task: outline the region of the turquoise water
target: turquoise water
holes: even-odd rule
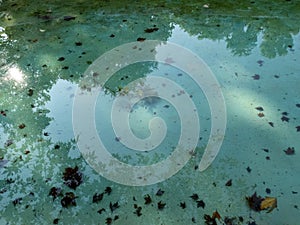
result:
[[[299,204],[300,181],[297,177],[300,171],[299,162],[300,68],[299,1],[260,1],[238,2],[171,1],[118,2],[111,1],[96,3],[80,1],[48,2],[5,1],[0,3],[0,61],[0,224],[111,224],[128,224],[205,224],[204,216],[213,214],[217,210],[222,218],[216,224],[277,224],[296,225],[300,219]],[[123,140],[114,134],[110,111],[114,99],[129,92],[127,85],[138,78],[146,81],[150,77],[167,78],[179,84],[193,101],[198,112],[200,127],[199,139],[190,159],[176,174],[155,184],[136,186],[125,185],[115,182],[100,174],[88,163],[78,144],[81,140],[73,131],[73,104],[79,90],[93,90],[98,78],[84,82],[85,71],[103,54],[126,43],[135,42],[142,39],[149,40],[168,41],[188,49],[202,59],[218,81],[226,107],[226,130],[219,154],[208,168],[201,173],[197,168],[209,139],[212,119],[209,104],[205,94],[190,77],[188,73],[172,66],[172,57],[165,62],[138,62],[116,72],[105,84],[95,103],[95,126],[107,149],[117,160],[134,165],[151,165],[167,158],[174,150],[180,136],[180,115],[173,104],[159,97],[153,88],[131,89],[142,96],[150,95],[134,105],[130,112],[129,123],[133,134],[142,139],[150,135],[147,123],[156,116],[163,118],[168,128],[166,135],[160,146],[149,152],[137,152],[123,145]],[[266,209],[258,213],[250,208],[245,198],[255,193],[263,197],[269,196],[277,199],[277,207],[268,214]],[[77,187],[68,186],[63,177],[66,167],[77,168]],[[93,201],[93,197],[102,194],[103,200]],[[283,150],[295,149],[295,154],[288,154]],[[130,105],[124,104],[120,109],[130,110]],[[194,201],[191,196],[196,193],[200,198]],[[90,118],[82,116],[83,124]],[[119,207],[113,206],[117,201]]]

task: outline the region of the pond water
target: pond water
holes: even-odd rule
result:
[[[300,66],[299,1],[165,1],[113,1],[89,2],[77,1],[0,1],[0,224],[179,224],[275,224],[295,225],[300,219],[300,157]]]

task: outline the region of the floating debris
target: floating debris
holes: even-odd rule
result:
[[[106,224],[108,225],[112,224],[113,219],[111,217],[107,217],[105,221]]]
[[[267,211],[268,213],[270,212],[275,208],[277,207],[277,199],[273,197],[268,197],[262,198],[261,196],[257,196],[256,191],[252,196],[246,197],[246,199],[250,208],[255,211],[269,210]]]
[[[268,124],[272,127],[274,127],[274,123],[272,122],[268,122]]]
[[[27,95],[31,97],[33,95],[34,91],[33,89],[29,89]]]
[[[289,147],[285,150],[283,151],[287,154],[285,155],[294,155],[295,154],[295,150],[294,147]]]
[[[264,61],[262,60],[258,60],[257,62],[261,68],[262,65],[263,66]]]
[[[298,133],[299,131],[300,133],[300,126],[296,126],[298,127],[295,127]]]
[[[152,201],[151,197],[150,197],[148,193],[146,196],[144,196],[145,203],[146,205],[151,203]]]
[[[55,218],[53,221],[53,224],[58,224],[59,220],[59,218]]]
[[[14,204],[12,205],[16,206],[17,204],[21,204],[21,202],[22,198],[17,198],[11,202]]]
[[[9,139],[4,143],[4,147],[8,147],[13,144],[13,140]]]
[[[225,185],[226,186],[232,186],[232,179],[231,179],[227,181]]]
[[[160,189],[159,189],[156,194],[158,196],[162,196],[164,193],[164,191]]]
[[[99,214],[103,214],[101,213],[107,211],[103,208],[102,208],[97,211]]]
[[[166,203],[161,202],[163,201],[159,201],[157,204],[158,209],[160,210],[164,209],[164,208],[166,204]]]
[[[260,112],[261,113],[258,113],[259,118],[260,117],[264,117],[265,116],[264,113]]]
[[[18,129],[23,129],[27,126],[23,123],[18,126],[20,128]]]
[[[208,225],[217,225],[216,219],[220,220],[221,218],[220,214],[216,211],[212,214],[212,216],[205,214],[204,216],[205,224]]]
[[[82,42],[75,42],[75,45],[78,46],[82,46]]]
[[[69,168],[65,168],[65,170],[63,174],[63,178],[65,182],[63,183],[65,184],[69,187],[75,190],[83,181],[83,177],[81,172],[79,171],[77,166],[73,167],[75,168],[67,167]]]
[[[62,190],[61,188],[53,187],[50,189],[48,196],[49,195],[53,197],[53,202],[58,196],[62,196],[63,195]]]
[[[106,187],[104,191],[104,193],[105,193],[109,195],[110,195],[112,191],[112,188],[110,187]]]
[[[251,77],[255,80],[259,80],[260,79],[260,75],[256,74],[255,75]]]
[[[97,203],[101,201],[103,198],[104,193],[100,193],[100,194],[95,193],[93,197],[93,201],[91,202],[96,203]]]
[[[146,38],[139,37],[138,39],[137,37],[137,41],[142,42],[146,40]]]
[[[148,28],[144,30],[144,32],[149,33],[151,33],[159,30],[159,28],[155,27],[153,28]]]
[[[184,202],[180,202],[180,207],[183,209],[187,208],[186,207],[186,203]]]
[[[204,209],[205,208],[205,204],[203,200],[196,201],[197,203],[197,208],[201,208],[200,207]]]
[[[74,194],[73,192],[67,192],[63,198],[61,199],[61,203],[62,207],[67,208],[71,206],[76,206],[76,202],[75,199],[77,198]]]
[[[134,204],[134,208],[137,210],[134,211],[134,215],[135,214],[139,217],[142,215],[141,210],[142,212],[142,207],[137,205],[138,204]]]
[[[199,198],[198,194],[195,194],[195,193],[189,197],[191,198],[195,201],[199,199]]]
[[[116,209],[120,207],[118,203],[119,202],[112,203],[111,201],[109,205],[111,212],[112,212],[116,210]]]
[[[289,118],[285,116],[282,116],[281,119],[283,122],[289,122]]]
[[[57,61],[64,61],[66,59],[64,57],[60,57],[60,59],[59,57]]]
[[[254,108],[259,111],[264,111],[263,107],[259,106],[259,107]]]
[[[249,174],[251,171],[252,171],[250,167],[248,166],[246,169]]]
[[[1,115],[6,117],[7,116],[6,111],[7,110],[1,110],[0,112],[0,116]]]
[[[66,21],[75,20],[76,16],[67,16],[69,15],[65,16],[62,18]]]

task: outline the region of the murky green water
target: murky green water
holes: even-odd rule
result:
[[[29,1],[5,1],[0,3],[0,170],[0,224],[205,224],[205,218],[217,211],[221,217],[217,224],[276,224],[296,225],[300,219],[300,183],[299,176],[300,124],[300,38],[299,29],[300,1],[249,1],[231,2],[177,1],[113,2],[55,1],[42,3]],[[227,116],[226,132],[219,154],[207,170],[200,173],[197,167],[208,141],[212,122],[209,105],[204,93],[186,73],[166,63],[144,62],[133,64],[117,72],[105,85],[105,90],[95,103],[95,124],[107,147],[112,155],[123,162],[135,165],[150,165],[167,158],[175,148],[180,135],[180,116],[173,105],[155,96],[145,98],[132,108],[129,119],[132,132],[139,138],[149,137],[148,122],[155,116],[163,117],[168,128],[168,132],[161,146],[150,152],[137,152],[123,146],[122,140],[114,134],[110,119],[110,108],[116,96],[126,93],[126,85],[139,78],[145,79],[150,76],[167,78],[177,82],[192,99],[198,111],[200,123],[200,134],[197,147],[188,163],[177,173],[165,181],[145,186],[126,186],[109,180],[100,175],[88,164],[77,146],[78,138],[73,134],[72,117],[73,102],[86,70],[99,56],[121,44],[143,40],[168,41],[187,48],[204,60],[218,81],[225,100]],[[246,196],[252,196],[255,192],[263,198],[267,196],[277,198],[277,207],[268,214],[266,209],[258,212],[248,206]],[[75,187],[66,181],[65,169],[77,167],[69,180],[77,181]],[[197,194],[199,198],[191,199],[192,194]]]

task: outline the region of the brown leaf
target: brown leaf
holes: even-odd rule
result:
[[[273,197],[267,197],[261,202],[260,209],[262,210],[266,210],[268,209],[267,213],[270,213],[273,209],[277,207],[277,199]]]

